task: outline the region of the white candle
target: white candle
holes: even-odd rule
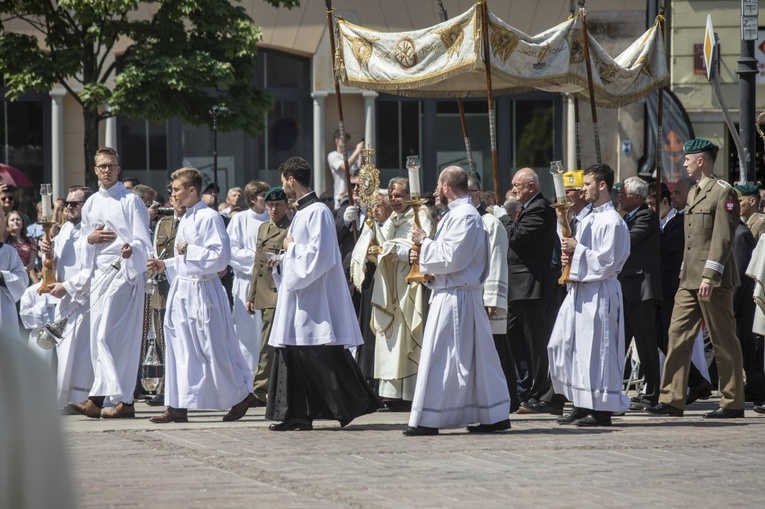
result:
[[[420,196],[421,194],[419,174],[419,168],[410,169],[408,171],[409,176],[409,180],[410,194],[413,196]]]
[[[42,184],[40,187],[41,200],[42,210],[42,216],[47,220],[52,220],[52,205],[51,198],[52,192],[50,184]]]
[[[552,174],[555,192],[556,202],[566,201],[566,194],[562,176],[562,174],[557,172]]]

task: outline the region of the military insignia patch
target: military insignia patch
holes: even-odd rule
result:
[[[732,212],[734,209],[734,203],[732,200],[728,200],[725,204],[725,207],[728,212]]]

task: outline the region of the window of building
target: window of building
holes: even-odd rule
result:
[[[376,117],[377,146],[375,147],[376,165],[380,172],[381,187],[386,187],[391,178],[399,176],[406,176],[405,162],[407,156],[413,153],[421,154],[422,149],[421,142],[422,102],[414,100],[378,99]]]
[[[274,97],[274,107],[266,116],[264,133],[257,139],[258,178],[277,185],[279,177],[276,171],[280,164],[290,157],[299,156],[311,161],[313,144],[312,135],[312,118],[310,92],[310,59],[272,50],[260,49],[258,54],[257,75],[258,86]]]

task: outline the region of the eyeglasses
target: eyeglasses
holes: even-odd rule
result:
[[[468,189],[469,192],[478,192],[481,190],[479,189]]]
[[[66,207],[76,207],[81,205],[85,203],[84,201],[64,201],[65,208]]]
[[[0,197],[0,201],[14,201],[14,197],[10,196],[2,196],[4,197]]]
[[[109,170],[113,170],[117,168],[119,166],[116,164],[99,164],[101,165],[96,165],[96,168],[102,170],[102,171]]]

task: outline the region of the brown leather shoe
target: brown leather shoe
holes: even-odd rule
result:
[[[169,407],[160,415],[152,417],[149,420],[154,423],[188,422],[187,413],[187,409],[180,409]]]
[[[224,416],[222,420],[227,422],[230,421],[234,421],[242,418],[246,414],[252,403],[255,398],[254,394],[249,393],[243,400],[232,407],[228,413]]]
[[[101,415],[102,418],[135,418],[135,410],[133,405],[129,406],[122,402],[119,402],[113,409],[104,411]]]
[[[85,415],[85,416],[90,418],[99,419],[101,415],[102,408],[98,406],[89,399],[81,403],[77,403],[71,402],[67,403],[66,409],[75,414]]]

